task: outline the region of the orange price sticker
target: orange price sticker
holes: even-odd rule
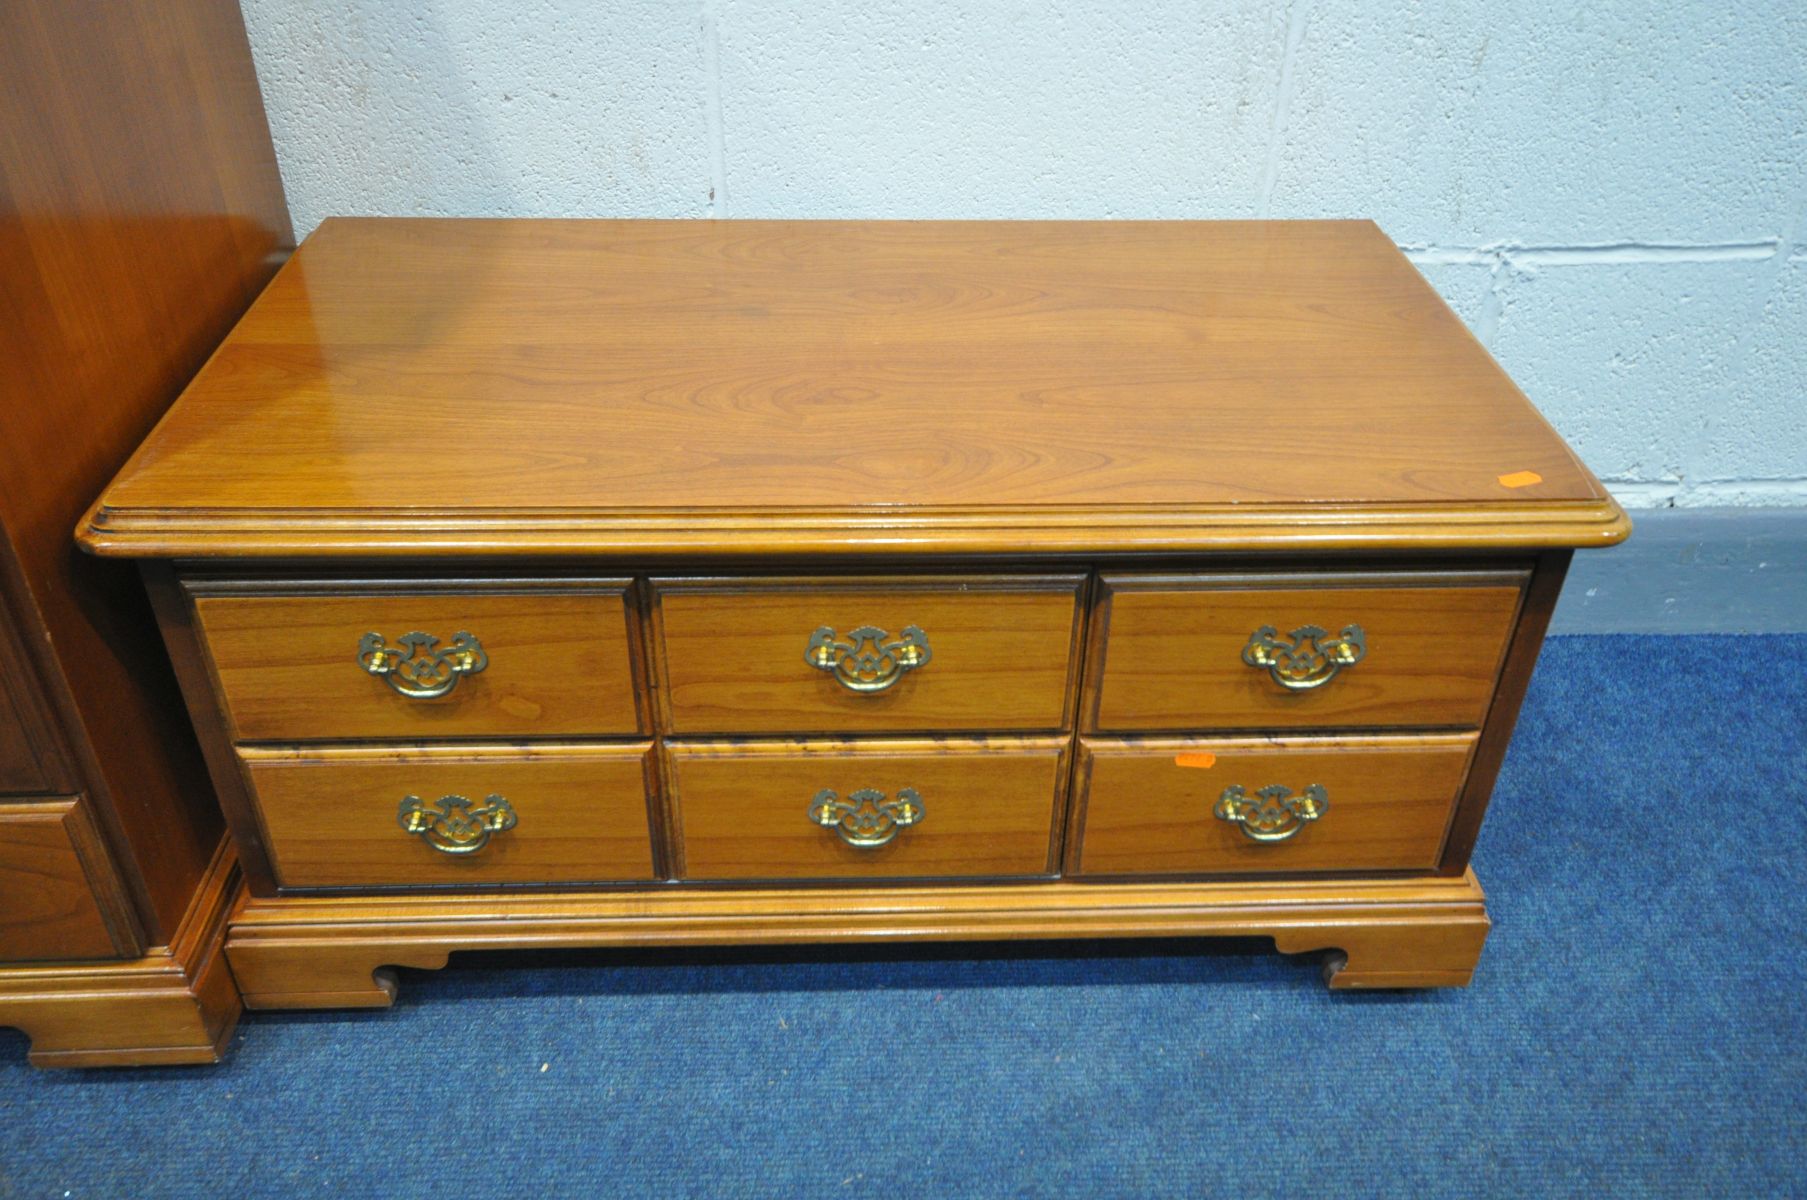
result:
[[[1210,768],[1215,765],[1216,757],[1213,753],[1189,753],[1177,755],[1175,759],[1176,765],[1181,767],[1202,768]]]
[[[1542,476],[1535,472],[1526,470],[1501,475],[1497,477],[1500,484],[1508,488],[1517,488],[1537,484],[1543,481]]]

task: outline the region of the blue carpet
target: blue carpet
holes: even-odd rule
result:
[[[865,953],[589,954],[458,960],[445,973],[405,972],[399,1004],[389,1013],[248,1015],[221,1068],[34,1074],[17,1034],[0,1041],[0,1196],[32,1196],[682,1196],[1608,1195],[1753,1196],[1807,1194],[1802,895],[1807,882],[1807,680],[1797,638],[1577,637],[1553,640],[1541,664],[1476,857],[1496,925],[1471,990],[1331,996],[1308,962],[1203,942],[905,948]]]

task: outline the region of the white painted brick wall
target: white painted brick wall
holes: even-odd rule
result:
[[[1024,217],[1374,216],[1599,472],[1630,505],[1807,505],[1807,4],[1782,1],[1525,3],[1508,0],[912,0],[243,0],[298,234],[329,214]]]

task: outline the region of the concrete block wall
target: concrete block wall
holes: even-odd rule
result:
[[[1628,506],[1807,506],[1807,5],[1776,0],[1555,3],[1460,0],[551,0],[243,0],[297,232],[331,214],[1086,218],[1370,216],[1378,219]]]

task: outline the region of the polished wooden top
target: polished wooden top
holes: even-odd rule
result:
[[[98,504],[79,536],[91,550],[121,555],[387,554],[417,550],[481,553],[983,552],[1593,545],[1619,540],[1629,528],[1617,506],[1381,231],[1370,222],[780,222],[338,219],[325,222],[275,279]]]

